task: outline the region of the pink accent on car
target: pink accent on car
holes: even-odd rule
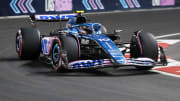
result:
[[[140,49],[141,55],[143,54],[142,44],[141,43],[139,35],[140,35],[140,31],[137,32],[137,37]]]
[[[53,40],[57,39],[55,38],[57,37],[44,37],[41,42],[44,40],[47,40],[47,44],[43,44],[47,46],[42,47],[42,50],[46,48],[43,47],[46,47],[48,49],[46,51],[48,52],[43,52],[44,55],[50,55],[51,50],[52,48]]]

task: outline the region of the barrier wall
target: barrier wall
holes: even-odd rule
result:
[[[87,12],[101,12],[117,10],[121,10],[140,9],[150,9],[157,8],[172,7],[176,7],[180,6],[180,0],[1,0],[0,3],[0,16],[4,16],[23,15],[36,14],[40,14],[67,13],[71,13],[76,10],[84,10]]]

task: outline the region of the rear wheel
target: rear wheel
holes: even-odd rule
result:
[[[19,57],[22,59],[37,59],[39,57],[40,51],[40,31],[36,28],[32,27],[30,28],[22,28],[17,32],[16,37],[16,52],[17,52]]]
[[[131,58],[136,58],[141,57],[150,58],[154,60],[155,61],[157,61],[158,57],[158,46],[156,40],[155,40],[153,35],[149,33],[144,33],[140,31],[139,31],[134,34],[136,35],[133,35],[131,39],[130,50]],[[135,68],[143,70],[148,70],[154,67],[151,66],[149,67],[144,67],[138,66]]]

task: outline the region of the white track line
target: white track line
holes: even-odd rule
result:
[[[176,36],[180,35],[180,33],[175,33],[171,34],[163,35],[159,36],[155,36],[156,39],[163,38],[167,37]]]

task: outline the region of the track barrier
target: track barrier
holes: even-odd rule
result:
[[[0,12],[0,16],[14,16],[21,15],[40,14],[47,14],[72,13],[73,11],[80,10],[84,10],[87,12],[102,12],[118,10],[123,10],[142,9],[148,9],[159,8],[176,7],[180,7],[180,0],[1,0],[0,3],[0,8],[1,6]]]

